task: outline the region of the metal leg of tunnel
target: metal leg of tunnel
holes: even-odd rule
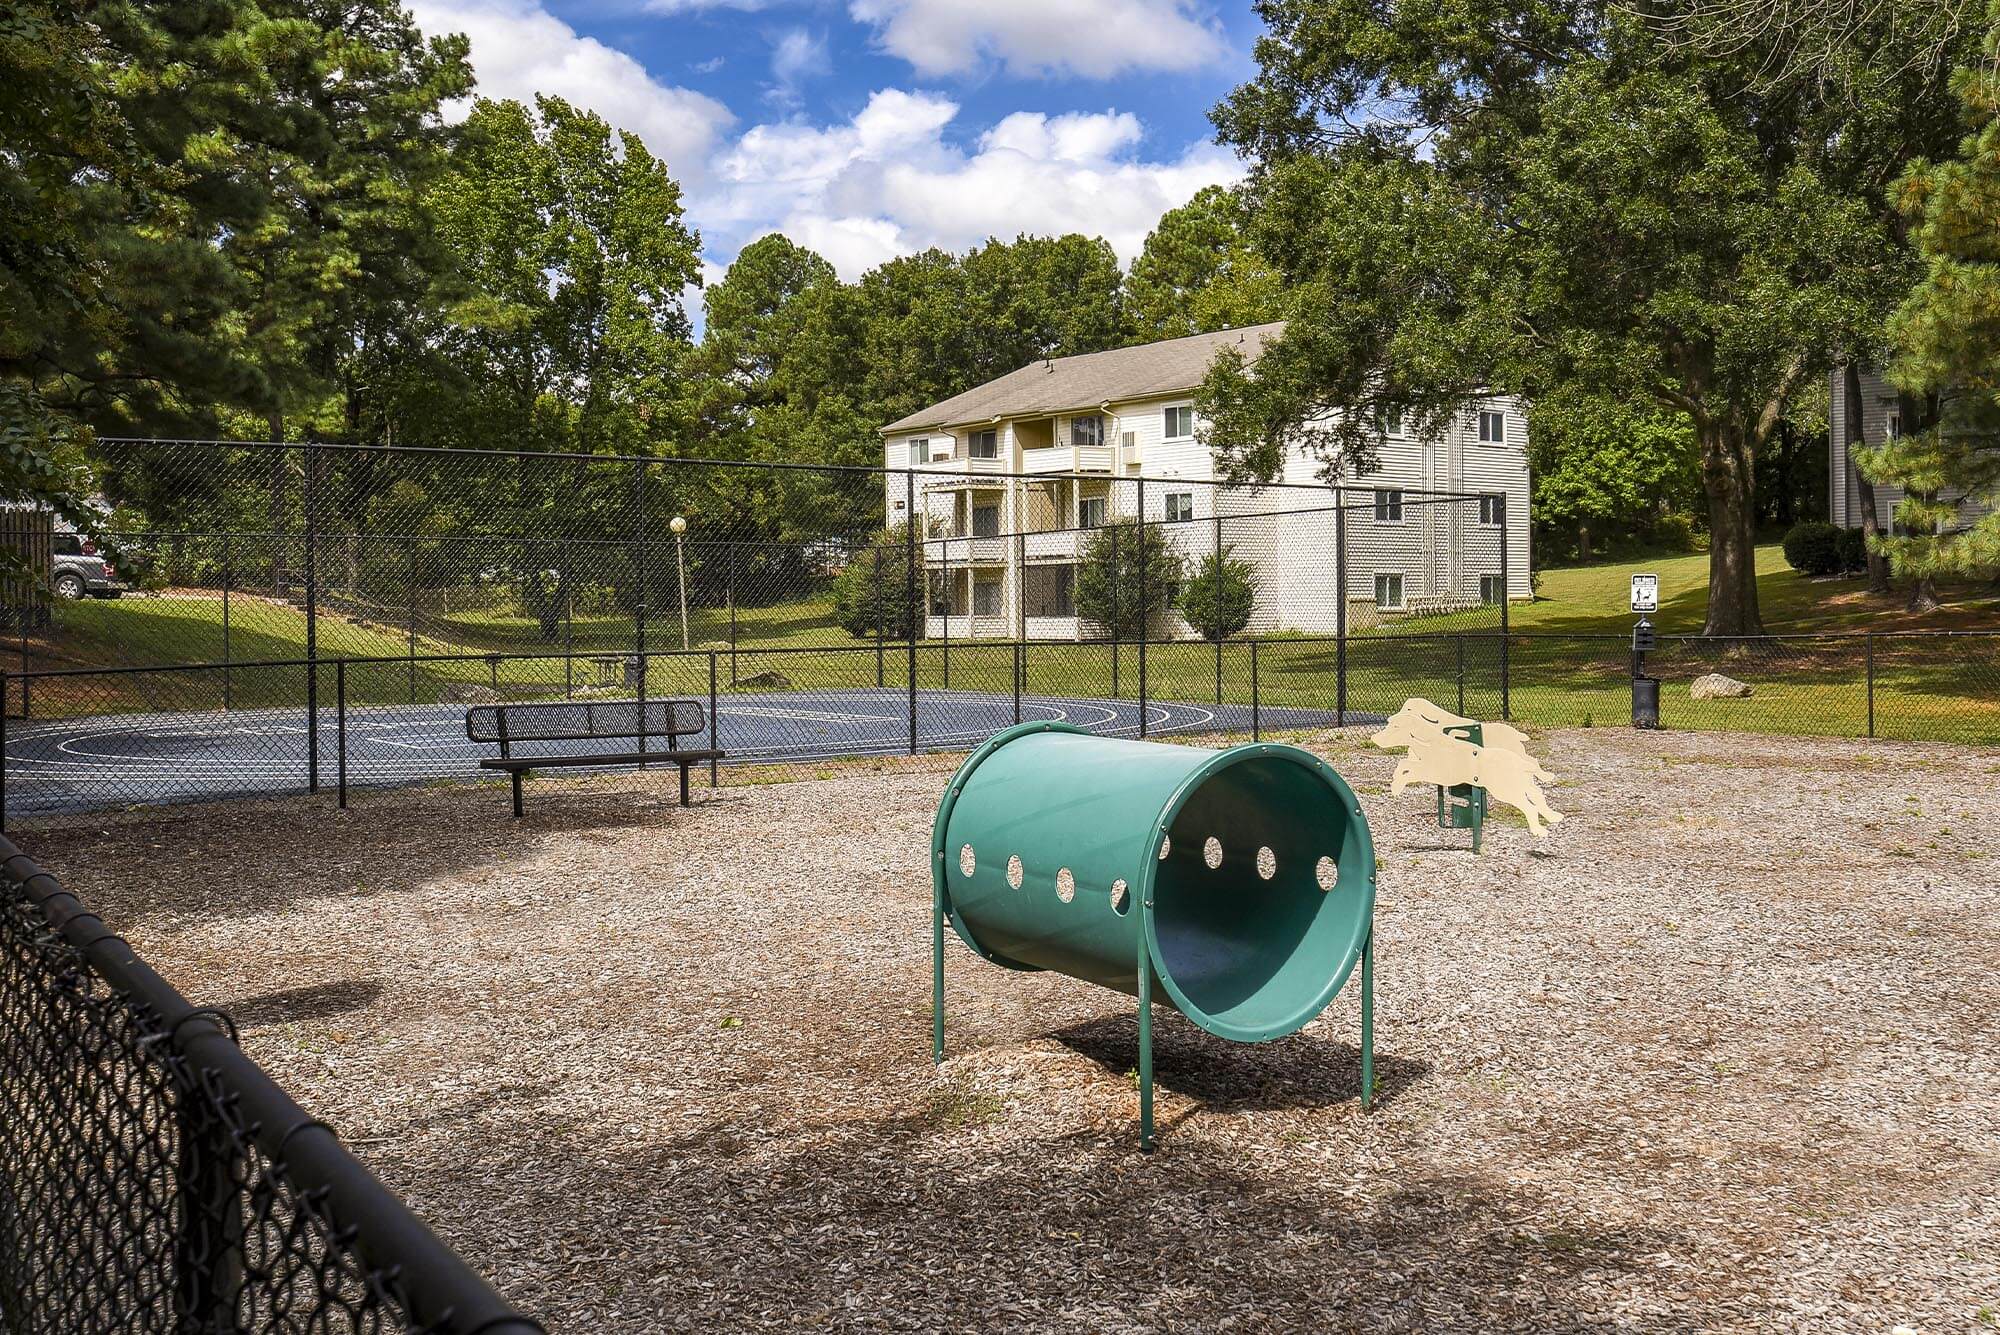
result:
[[[932,1031],[934,1063],[942,1063],[945,1048],[944,933],[944,898],[941,884],[934,880],[932,928],[933,966],[933,1002]]]
[[[1150,1154],[1155,1148],[1153,1097],[1152,989],[1150,956],[1142,930],[1139,941],[1137,983],[1138,1005],[1137,1015],[1139,1096],[1140,1102],[1140,1149]]]
[[[1374,1091],[1373,957],[1372,930],[1363,945],[1361,957],[1361,1028],[1360,1049],[1361,1081],[1360,1102],[1364,1113],[1372,1108]]]

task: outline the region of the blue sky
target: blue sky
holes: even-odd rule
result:
[[[848,278],[885,259],[934,244],[962,250],[989,235],[1078,231],[1105,236],[1128,262],[1161,211],[1242,171],[1233,153],[1214,144],[1206,110],[1254,71],[1249,56],[1259,25],[1241,0],[405,0],[425,30],[468,32],[483,94],[525,98],[540,90],[556,93],[643,137],[686,187],[690,220],[704,235],[704,258],[715,276],[747,241],[776,229],[821,252]]]

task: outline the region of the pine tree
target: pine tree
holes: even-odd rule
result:
[[[1873,481],[1901,486],[1905,494],[1895,511],[1900,532],[1879,542],[1898,574],[1913,579],[1912,609],[1935,606],[1934,579],[1943,576],[1990,576],[2000,569],[2000,442],[2000,236],[1992,222],[2000,212],[2000,79],[1993,61],[2000,56],[2000,0],[1993,0],[1985,57],[1956,70],[1953,84],[1971,131],[1953,160],[1915,163],[1900,182],[1900,203],[1925,266],[1923,278],[1890,323],[1897,353],[1889,374],[1900,392],[1900,434],[1861,455],[1857,462]],[[1968,521],[1968,511],[1985,506],[1983,517]]]

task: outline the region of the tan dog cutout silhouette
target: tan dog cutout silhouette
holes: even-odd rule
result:
[[[1546,827],[1565,819],[1549,805],[1536,782],[1552,782],[1554,777],[1527,752],[1525,735],[1505,723],[1480,724],[1484,740],[1480,746],[1446,732],[1446,728],[1478,724],[1478,720],[1459,716],[1427,700],[1412,697],[1371,740],[1383,750],[1406,749],[1391,778],[1391,794],[1397,794],[1413,784],[1434,784],[1445,788],[1467,783],[1485,789],[1491,799],[1517,808],[1536,837],[1546,837]]]

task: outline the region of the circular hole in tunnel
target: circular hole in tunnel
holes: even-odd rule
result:
[[[976,867],[976,859],[974,850],[971,844],[965,843],[959,851],[958,865],[962,875],[968,878],[974,874]]]
[[[1122,878],[1114,881],[1111,887],[1110,896],[1110,901],[1113,911],[1122,916],[1129,910],[1130,902],[1129,888],[1127,882]]]
[[[1321,856],[1316,864],[1315,879],[1321,891],[1328,892],[1334,889],[1338,882],[1338,865],[1331,856]]]
[[[1056,893],[1059,900],[1064,903],[1069,903],[1073,901],[1075,890],[1074,875],[1068,867],[1062,867],[1058,872],[1056,879]]]
[[[1334,857],[1315,864],[1323,848],[1344,856],[1360,832],[1342,790],[1311,767],[1284,755],[1255,755],[1213,770],[1189,793],[1171,822],[1171,833],[1184,847],[1200,846],[1204,857],[1169,860],[1157,869],[1149,908],[1162,978],[1192,1019],[1224,1036],[1259,1039],[1292,1032],[1319,1012],[1365,937],[1369,895],[1324,895],[1320,881],[1332,882]],[[1206,832],[1230,830],[1232,843],[1255,855],[1224,858],[1220,839]]]
[[[1007,883],[1011,889],[1019,889],[1023,883],[1024,875],[1023,865],[1019,855],[1010,855],[1008,860],[1006,874]]]

